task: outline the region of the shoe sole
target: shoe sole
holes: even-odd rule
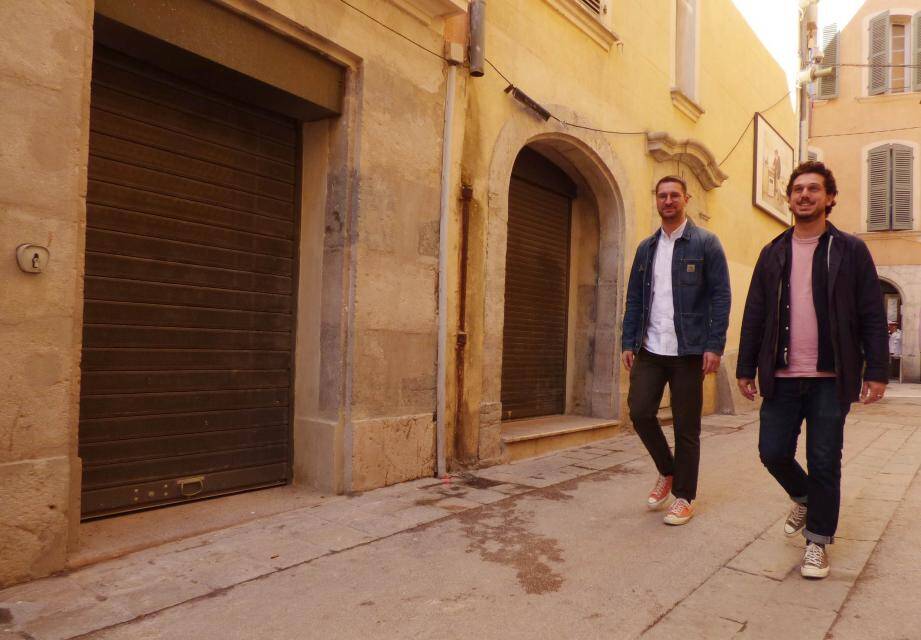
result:
[[[786,530],[788,529],[784,525],[784,535],[789,538],[794,536],[801,532],[804,529],[805,525],[803,525],[803,526],[796,529],[791,532]]]
[[[817,579],[821,579],[827,577],[831,568],[829,567],[822,569],[810,567],[801,567],[801,574],[804,578]]]
[[[658,502],[652,503],[647,501],[646,505],[648,510],[656,510],[664,504],[670,499],[671,495],[667,495]]]
[[[667,516],[662,520],[666,524],[676,526],[685,524],[694,516],[692,515],[684,517]]]

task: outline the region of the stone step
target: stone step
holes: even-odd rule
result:
[[[554,415],[503,422],[501,435],[504,449],[510,462],[547,454],[566,448],[580,446],[615,436],[624,429],[619,420],[572,415]]]

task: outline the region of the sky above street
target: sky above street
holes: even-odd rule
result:
[[[791,88],[799,66],[798,55],[798,0],[732,0],[763,43],[774,56],[786,72]],[[843,28],[865,0],[820,0],[818,7],[820,43],[822,29],[826,24],[836,23],[839,29]]]

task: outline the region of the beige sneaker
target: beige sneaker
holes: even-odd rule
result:
[[[670,507],[664,518],[664,523],[671,525],[682,525],[689,521],[693,516],[694,509],[691,503],[684,499],[678,498]]]
[[[805,525],[807,516],[807,506],[799,503],[795,503],[788,515],[784,525],[784,532],[787,537],[791,537],[803,529]]]
[[[655,510],[665,502],[668,498],[672,487],[673,477],[660,475],[654,487],[649,494],[647,501],[647,508],[651,510]]]
[[[809,542],[806,546],[803,563],[801,567],[801,576],[808,578],[815,578],[819,579],[824,578],[828,575],[830,569],[826,549],[822,546],[813,542]]]

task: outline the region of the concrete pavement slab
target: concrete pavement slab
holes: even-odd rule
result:
[[[0,630],[34,637],[141,638],[356,638],[514,638],[759,637],[822,638],[840,612],[847,612],[874,565],[876,541],[896,530],[889,518],[908,503],[917,511],[921,498],[906,483],[921,462],[921,431],[885,422],[887,408],[874,405],[872,414],[855,407],[846,430],[845,496],[839,542],[831,548],[832,575],[824,581],[805,581],[798,574],[804,540],[784,538],[780,530],[790,502],[757,460],[757,424],[750,419],[706,419],[696,517],[682,528],[662,525],[662,511],[648,512],[642,503],[657,474],[635,435],[626,433],[588,447],[442,480],[431,478],[333,500],[125,557],[92,571],[35,583],[7,608],[11,621],[0,617]],[[850,618],[840,616],[839,628],[873,614],[870,603]],[[868,602],[891,595],[891,586],[867,594]],[[51,607],[73,595],[76,606]],[[912,581],[914,575],[892,571],[898,579]],[[0,598],[6,604],[15,593],[7,589]]]

